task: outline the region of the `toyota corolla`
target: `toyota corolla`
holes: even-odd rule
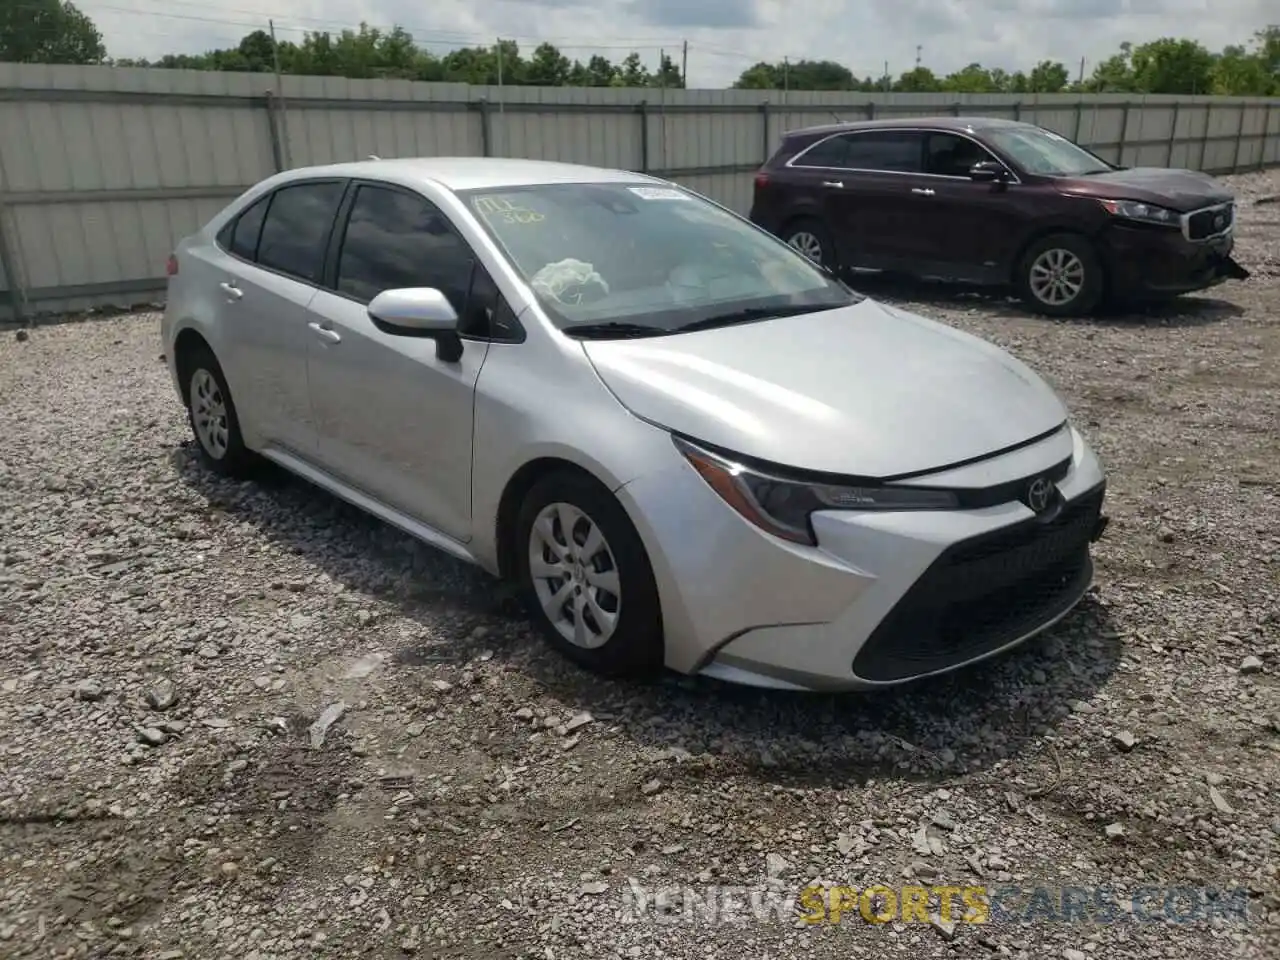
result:
[[[662,667],[762,686],[814,690],[869,688],[939,673],[1003,652],[1057,622],[1083,597],[1092,580],[1091,546],[1104,528],[1104,472],[1053,390],[1023,363],[975,337],[857,294],[821,267],[732,212],[682,187],[639,174],[536,161],[437,158],[377,161],[292,170],[253,187],[174,251],[163,335],[171,371],[204,462],[222,475],[243,476],[263,457],[460,559],[517,582],[552,646],[588,668],[612,675],[642,674]]]

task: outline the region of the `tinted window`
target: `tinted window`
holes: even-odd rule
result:
[[[922,137],[917,132],[884,130],[849,135],[845,166],[853,169],[901,172],[920,172],[922,167]]]
[[[438,208],[424,198],[391,189],[361,185],[353,203],[339,257],[337,287],[339,291],[367,303],[383,290],[431,286],[443,292],[463,318],[471,279],[472,252]]]
[[[995,159],[988,151],[974,141],[957,135],[944,133],[933,133],[928,135],[926,151],[927,172],[942,175],[967,177],[972,166],[977,163]]]
[[[474,266],[466,313],[462,315],[459,326],[459,332],[471,336],[508,340],[519,338],[520,329],[514,315],[488,271],[478,261]]]
[[[323,182],[284,187],[273,194],[261,235],[256,262],[264,266],[313,283],[320,279],[327,244],[333,220],[343,192],[343,184],[338,182]]]
[[[837,136],[820,142],[815,145],[796,160],[795,166],[818,167],[845,167],[848,153],[848,138]]]
[[[255,259],[265,216],[270,197],[260,199],[244,210],[234,222],[226,244],[231,253],[248,260]]]

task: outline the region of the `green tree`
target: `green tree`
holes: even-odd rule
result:
[[[1214,56],[1197,41],[1185,39],[1161,38],[1133,48],[1131,58],[1135,86],[1138,92],[1162,94],[1204,94],[1210,91],[1212,70],[1214,63]]]
[[[106,57],[106,50],[100,33],[91,19],[71,3],[57,0],[0,0],[0,61],[33,63],[88,64],[102,62]]]
[[[935,92],[941,88],[940,80],[929,68],[920,66],[902,74],[893,84],[892,89],[896,92]]]
[[[528,62],[524,73],[523,82],[539,86],[562,86],[567,84],[572,67],[570,60],[562,54],[557,47],[548,43],[542,43],[534,51]]]
[[[948,75],[943,82],[943,88],[951,92],[964,93],[991,93],[1000,92],[1000,81],[992,76],[992,72],[977,63],[972,63],[961,70]]]
[[[1069,84],[1069,73],[1065,65],[1060,62],[1044,60],[1037,64],[1026,78],[1026,92],[1041,93],[1057,93],[1063,91]]]

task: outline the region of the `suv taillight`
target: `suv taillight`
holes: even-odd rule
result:
[[[762,171],[756,174],[754,181],[756,189],[762,188],[768,185],[769,181],[768,174]]]
[[[166,272],[169,277],[178,275],[179,271],[179,264],[175,254],[170,254],[167,261]]]

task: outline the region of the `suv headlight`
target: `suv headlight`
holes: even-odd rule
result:
[[[1169,209],[1139,201],[1101,199],[1100,203],[1108,212],[1115,216],[1140,222],[1168,226],[1179,226],[1181,214]]]
[[[754,525],[779,538],[808,545],[816,545],[810,522],[810,514],[820,510],[895,511],[957,509],[958,501],[955,493],[945,490],[876,484],[861,486],[818,483],[766,474],[704,449],[678,437],[673,437],[677,449],[724,502]]]

